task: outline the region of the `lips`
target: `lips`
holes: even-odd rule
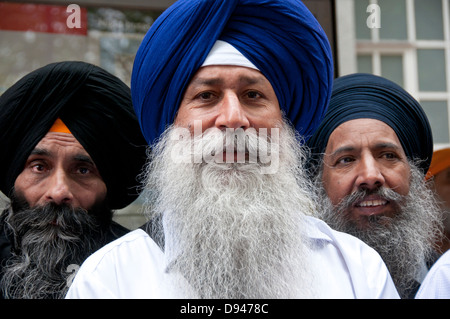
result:
[[[379,196],[370,195],[355,203],[354,206],[357,210],[359,215],[366,215],[370,216],[375,215],[385,215],[388,211],[386,210],[388,205],[390,204],[390,201]]]

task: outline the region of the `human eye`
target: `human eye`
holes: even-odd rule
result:
[[[250,99],[257,99],[262,97],[262,94],[260,92],[251,90],[246,92],[246,96]]]
[[[90,173],[91,172],[90,168],[86,167],[79,167],[77,170],[78,173],[82,175],[86,175]]]
[[[204,90],[194,95],[192,100],[189,102],[196,107],[206,107],[215,105],[218,99],[217,96],[218,96],[214,91],[208,90]]]
[[[208,91],[203,91],[205,92],[200,92],[200,93],[196,95],[196,98],[201,101],[210,101],[214,96],[214,94],[212,92]]]
[[[265,104],[264,103],[264,99],[265,95],[260,91],[255,89],[250,89],[243,92],[243,99],[248,103],[253,103],[251,104],[257,103],[258,105],[261,103]]]
[[[381,155],[381,157],[387,160],[393,161],[391,160],[396,160],[400,159],[400,157],[397,153],[393,152],[383,152]]]
[[[26,165],[24,166],[27,168],[32,172],[38,174],[44,173],[50,169],[50,164],[44,159],[40,157],[36,156],[31,156],[27,161]]]
[[[99,173],[94,163],[85,162],[81,162],[79,163],[74,165],[72,169],[72,173],[79,177],[84,177],[82,178],[88,177],[92,177],[98,175],[99,175]]]
[[[77,160],[73,162],[73,166],[71,168],[72,173],[80,177],[86,177],[97,174],[97,170],[95,165],[89,157],[83,155],[79,155],[81,156],[78,156]]]
[[[30,165],[30,169],[35,173],[42,173],[46,171],[47,167],[44,163],[40,162],[32,162]]]
[[[356,160],[353,157],[349,156],[341,156],[343,157],[339,157],[335,162],[335,166],[345,166],[350,164]]]

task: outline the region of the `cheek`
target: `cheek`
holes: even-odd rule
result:
[[[43,194],[42,190],[45,189],[39,185],[36,186],[34,182],[29,178],[22,173],[16,179],[14,186],[16,192],[21,193],[21,194],[31,207],[35,206],[39,199]]]
[[[324,170],[322,181],[323,181],[323,186],[332,204],[335,205],[339,204],[342,198],[346,196],[346,188],[345,179],[338,177],[331,173]]]
[[[105,200],[107,194],[107,190],[106,186],[102,181],[98,181],[87,188],[79,188],[77,192],[74,196],[78,201],[78,205],[82,208],[87,210],[93,207],[94,204],[101,202]]]
[[[409,168],[409,167],[404,169],[398,170],[395,173],[393,172],[384,175],[386,180],[387,187],[388,187],[394,190],[399,194],[404,196],[408,195],[410,189],[411,175]]]
[[[215,126],[214,118],[211,116],[197,116],[199,117],[188,119],[182,119],[174,122],[174,126],[185,129],[184,128],[188,129],[191,135],[198,134],[205,132],[206,130]]]
[[[269,111],[263,116],[261,116],[249,117],[250,123],[251,121],[253,127],[258,128],[264,128],[271,129],[269,128],[279,127],[283,120],[282,117],[281,112],[278,108],[274,110]]]

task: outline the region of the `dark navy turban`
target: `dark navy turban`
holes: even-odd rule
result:
[[[23,171],[26,160],[33,149],[47,133],[57,118],[60,118],[74,136],[92,158],[107,188],[107,198],[110,209],[123,208],[137,198],[139,185],[137,177],[146,161],[146,142],[142,135],[132,106],[130,89],[118,78],[96,66],[82,62],[61,62],[47,65],[26,75],[6,91],[0,98],[0,190],[8,197],[18,175]]]
[[[425,112],[417,101],[401,87],[389,80],[375,75],[358,73],[341,77],[335,80],[329,107],[324,119],[314,135],[309,139],[308,144],[311,148],[312,156],[310,165],[316,165],[325,151],[329,137],[336,128],[343,123],[355,119],[366,118],[379,120],[390,126],[396,134],[402,146],[407,157],[412,160],[419,160],[419,166],[425,175],[430,165],[433,151],[433,142],[431,128]]]
[[[133,69],[131,85],[133,104],[144,135],[148,143],[152,144],[168,126],[173,123],[184,92],[190,80],[202,64],[216,40],[222,40],[232,45],[259,69],[272,85],[277,96],[281,109],[301,135],[308,136],[313,132],[323,117],[330,98],[333,75],[332,56],[328,40],[320,25],[300,0],[179,0],[162,14],[151,27],[142,42],[136,56]]]

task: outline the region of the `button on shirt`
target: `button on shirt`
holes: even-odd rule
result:
[[[167,267],[167,259],[164,253],[148,234],[140,229],[138,229],[105,246],[88,258],[80,268],[65,298],[184,298],[178,290],[172,289],[168,283],[178,274],[166,271]],[[307,217],[307,233],[313,243],[311,261],[317,280],[316,285],[319,298],[399,298],[398,294],[386,266],[377,252],[355,237],[333,230],[323,222],[315,218]]]

